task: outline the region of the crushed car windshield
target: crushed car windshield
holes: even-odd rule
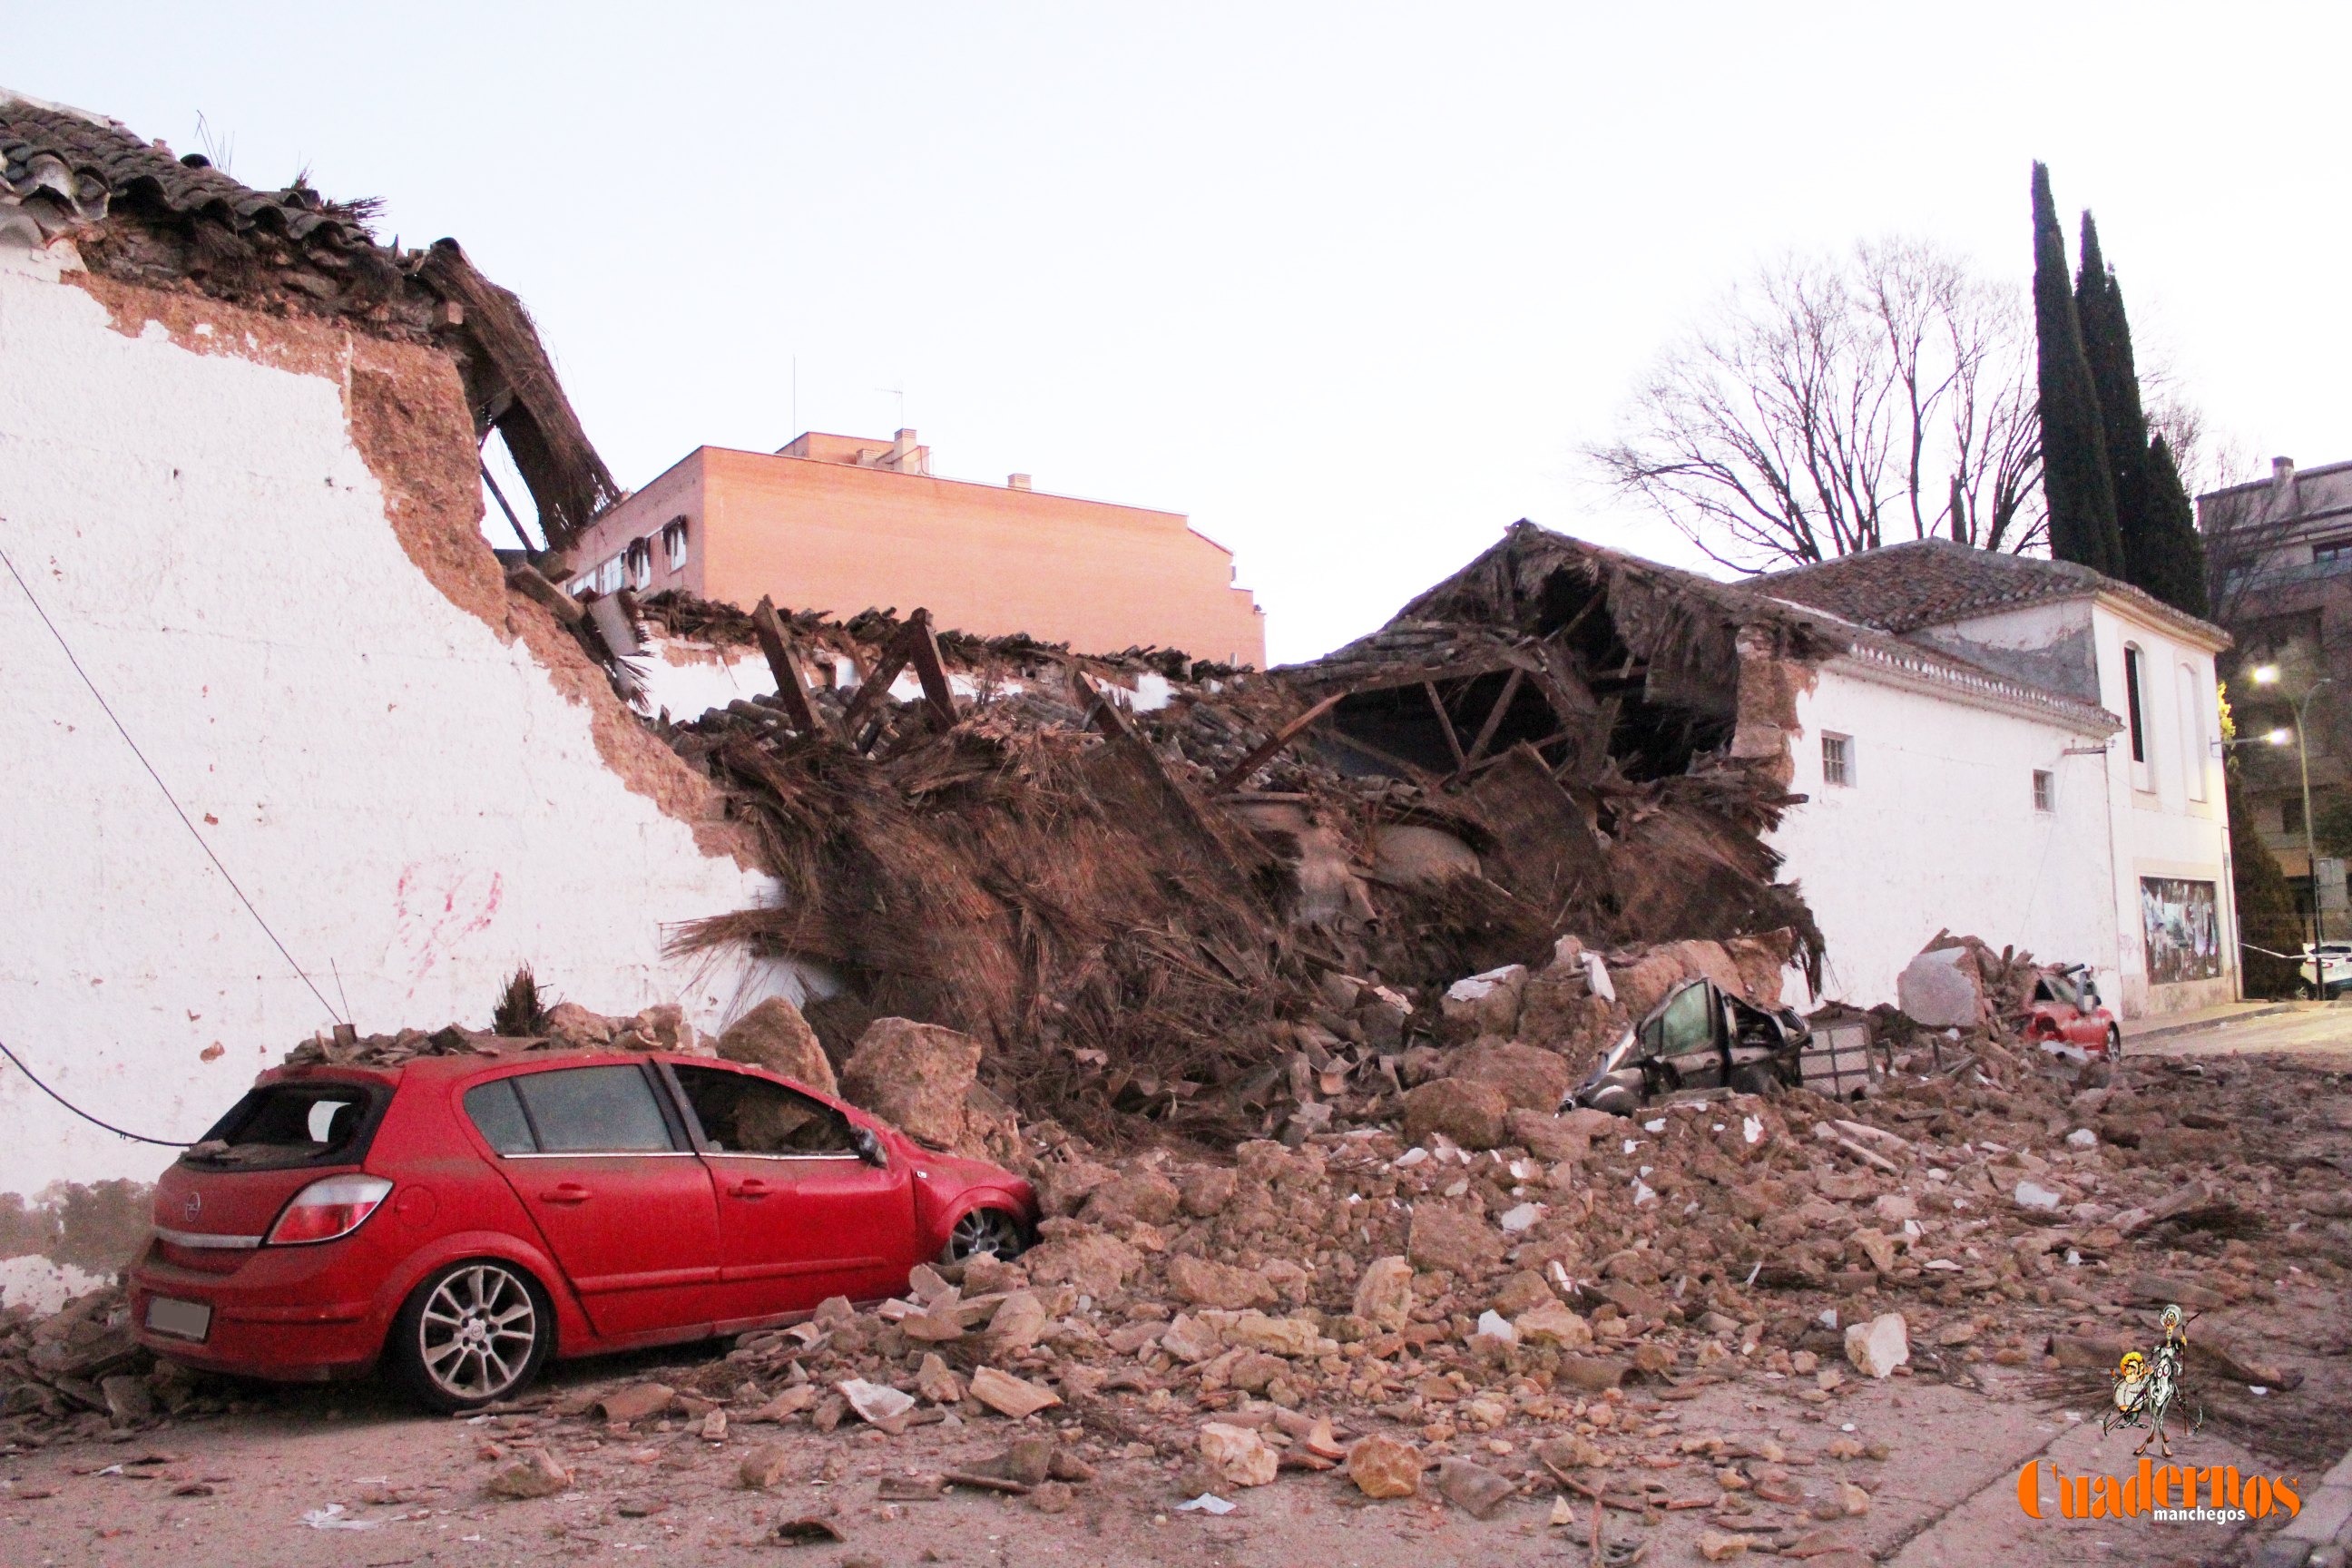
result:
[[[1712,1026],[1712,994],[1709,987],[1702,982],[1690,984],[1671,998],[1657,1020],[1659,1054],[1666,1056],[1689,1055],[1713,1048],[1715,1037]]]

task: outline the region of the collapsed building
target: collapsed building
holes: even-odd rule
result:
[[[1834,948],[1776,847],[1798,810],[1802,704],[1843,670],[2025,710],[2051,734],[2112,733],[2114,716],[1831,611],[1658,565],[1523,524],[1370,636],[1310,663],[1262,674],[1152,647],[1093,658],[1025,636],[967,637],[928,615],[761,613],[682,596],[562,593],[575,546],[620,493],[565,400],[527,313],[446,240],[418,251],[377,243],[365,204],[333,204],[303,185],[258,193],[97,115],[0,97],[1,516],[16,582],[0,586],[22,662],[5,802],[20,832],[0,876],[29,933],[0,976],[0,1034],[68,1098],[155,1139],[194,1138],[284,1038],[486,1017],[509,973],[527,962],[551,993],[606,1015],[675,1005],[681,1028],[716,1034],[772,995],[798,1004],[837,1063],[877,1016],[906,1016],[980,1037],[985,1083],[1015,1113],[1092,1136],[1301,1137],[1393,1117],[1461,976],[1524,968],[1523,1037],[1571,1069],[1686,973],[1773,1005],[1790,982],[1818,998]],[[60,1114],[16,1073],[0,1079],[0,1286],[110,1269],[137,1243],[156,1155]],[[502,568],[482,534],[482,444],[496,436],[525,478],[547,545]]]
[[[733,641],[773,689],[681,722],[659,705],[656,727],[729,795],[784,895],[679,931],[683,953],[740,948],[811,977],[803,1008],[837,1063],[876,1016],[907,1016],[973,1034],[991,1047],[986,1076],[1024,1110],[1104,1136],[1128,1114],[1228,1138],[1272,1132],[1303,1110],[1310,1129],[1392,1111],[1399,1052],[1437,1016],[1437,994],[1466,973],[1548,963],[1564,946],[1627,963],[1642,950],[1694,940],[1741,944],[1759,995],[1777,1002],[1784,966],[1818,977],[1822,936],[1763,837],[1786,810],[1790,694],[1818,650],[1802,614],[1526,525],[1372,636],[1311,663],[1258,676],[1139,650],[1120,660],[1087,659],[1024,639],[941,638],[924,618],[730,617],[671,595],[629,614]],[[1623,1005],[1578,994],[1546,1044],[1579,1058],[1628,1021]],[[657,636],[646,657],[665,668],[699,652]]]

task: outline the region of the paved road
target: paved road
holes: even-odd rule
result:
[[[2242,1054],[2252,1052],[2285,1052],[2318,1058],[2352,1069],[2352,1005],[2308,1004],[2290,1011],[2148,1039],[2126,1041],[2126,1053],[2132,1055],[2199,1056]]]

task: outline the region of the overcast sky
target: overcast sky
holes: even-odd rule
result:
[[[383,235],[415,246],[448,234],[532,308],[589,430],[624,485],[641,485],[699,443],[772,450],[802,427],[886,436],[904,417],[933,448],[934,471],[1181,510],[1227,547],[1267,612],[1274,658],[1305,658],[1370,628],[1519,517],[1690,564],[1686,546],[1591,488],[1576,452],[1606,433],[1643,366],[1726,281],[1763,257],[1894,231],[1933,237],[2020,280],[2029,268],[2028,163],[2051,161],[2062,214],[2093,206],[2143,339],[2156,338],[2210,419],[2250,454],[2352,458],[2346,109],[2333,83],[2352,30],[2343,5],[1717,5],[1165,4],[628,5],[114,4],[12,13],[0,86],[104,112],[190,152],[200,111],[247,184],[274,187],[305,166],[325,193],[383,198]]]

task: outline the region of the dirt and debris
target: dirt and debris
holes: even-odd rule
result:
[[[756,826],[786,897],[692,932],[689,944],[742,942],[829,970],[842,988],[801,1008],[773,1000],[712,1041],[669,1006],[606,1018],[519,983],[500,999],[497,1028],[319,1036],[289,1060],[394,1063],[427,1052],[677,1050],[832,1074],[844,1095],[931,1140],[1010,1163],[1035,1182],[1045,1215],[1026,1254],[916,1270],[902,1298],[636,1363],[610,1385],[541,1391],[498,1410],[480,1484],[493,1495],[570,1486],[580,1456],[612,1444],[660,1467],[714,1463],[753,1495],[793,1486],[798,1436],[921,1446],[926,1467],[883,1478],[879,1507],[971,1493],[1047,1515],[1084,1508],[1105,1477],[1141,1470],[1169,1507],[1316,1484],[1353,1501],[1589,1524],[1596,1560],[1629,1524],[1692,1515],[1705,1557],[1792,1550],[1871,1511],[1884,1441],[1836,1432],[1838,1413],[1880,1387],[2012,1388],[2095,1409],[2114,1361],[2167,1300],[2206,1304],[2191,1342],[2209,1421],[2261,1453],[2332,1462],[2352,1400],[2339,1305],[2352,1257],[2352,1129],[2326,1110],[2343,1084],[2286,1061],[2078,1060],[2021,1038],[2031,956],[1948,934],[1933,944],[1938,1023],[1877,1009],[1860,1095],[1691,1093],[1624,1117],[1557,1108],[1594,1057],[1679,984],[1698,977],[1767,1008],[1821,942],[1760,838],[1786,802],[1767,691],[1801,677],[1803,626],[1752,623],[1657,574],[1521,533],[1386,633],[1299,671],[1207,676],[1171,657],[1162,702],[1035,647],[955,652],[940,668],[982,694],[876,701],[803,680],[802,719],[763,701],[659,728]],[[152,1431],[270,1398],[157,1363],[131,1343],[119,1295],[100,1292],[50,1321],[2,1320],[0,1435],[19,1447]],[[835,668],[827,648],[961,648],[919,621],[873,617],[861,632],[794,619],[784,658]],[[1693,1427],[1683,1413],[1725,1384],[1788,1407],[1786,1435]],[[775,1540],[843,1537],[821,1513],[774,1525]]]
[[[1407,1142],[1401,1100],[1384,1121],[1280,1140],[1098,1146],[1059,1126],[1022,1123],[1010,1157],[1036,1183],[1047,1215],[1025,1256],[917,1269],[904,1296],[864,1310],[836,1299],[801,1325],[635,1359],[620,1374],[494,1407],[475,1485],[494,1509],[577,1489],[583,1462],[716,1468],[743,1494],[803,1497],[815,1441],[847,1437],[919,1462],[883,1472],[877,1507],[922,1507],[958,1494],[1042,1514],[1086,1510],[1109,1479],[1164,1511],[1203,1494],[1247,1505],[1266,1489],[1325,1485],[1365,1506],[1448,1510],[1465,1521],[1570,1518],[1576,1549],[1636,1545],[1647,1522],[1691,1519],[1702,1556],[1829,1550],[1875,1514],[1887,1440],[1841,1429],[1877,1386],[2026,1397],[2095,1410],[2116,1361],[2169,1300],[2206,1303],[2191,1334],[2191,1380],[2212,1428],[2284,1463],[2332,1463],[2352,1404],[2341,1303],[2352,1255],[2344,1080],[2279,1060],[2077,1062],[2021,1043],[1995,1017],[1970,1029],[1885,1029],[1883,1069],[1864,1099],[1695,1094],[1625,1118],[1512,1106],[1496,1146],[1475,1151],[1434,1129]],[[80,1436],[135,1439],[296,1395],[199,1378],[131,1345],[119,1295],[100,1293],[38,1324],[12,1313],[0,1341],[1,1436],[19,1452]],[[1478,1036],[1413,1047],[1416,1086],[1473,1080],[1546,1018],[1549,989],[1591,984],[1580,950],[1479,993]],[[657,1015],[608,1020],[555,1005],[544,1037],[425,1035],[303,1043],[305,1058],[375,1059],[415,1050],[709,1048]],[[1672,974],[1739,970],[1721,944],[1687,943],[1603,968],[1623,997]],[[1687,1416],[1719,1388],[1782,1413],[1759,1430]],[[849,1517],[819,1514],[790,1522],[826,1540],[855,1534]]]
[[[804,1010],[836,1070],[873,1017],[898,1016],[951,1028],[983,1043],[982,1081],[1026,1115],[1107,1142],[1157,1128],[1215,1140],[1344,1131],[1392,1119],[1419,1058],[1477,1025],[1443,994],[1466,974],[1548,973],[1533,1045],[1574,1058],[1656,987],[1639,973],[1621,998],[1590,977],[1639,965],[1662,944],[1714,944],[1731,988],[1790,963],[1817,974],[1822,936],[1763,838],[1789,805],[1785,735],[1808,665],[1832,649],[1789,606],[1524,526],[1380,632],[1314,663],[1261,674],[1205,665],[1164,649],[1087,660],[1024,638],[971,638],[877,610],[843,623],[665,597],[624,607],[667,634],[762,648],[777,692],[655,727],[676,752],[723,787],[782,888],[764,906],[693,924],[677,938],[682,952],[739,943],[832,976],[838,988]],[[920,677],[901,700],[887,692],[902,669]],[[1567,941],[1584,970],[1555,964]]]

